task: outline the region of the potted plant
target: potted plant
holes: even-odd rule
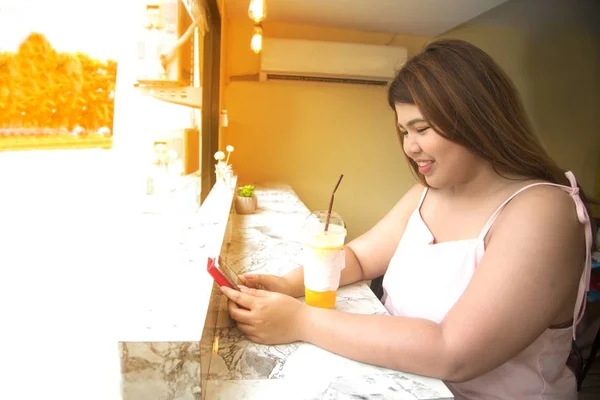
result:
[[[251,214],[256,210],[257,206],[257,199],[254,192],[254,185],[245,185],[239,188],[238,187],[235,203],[235,209],[238,214]]]

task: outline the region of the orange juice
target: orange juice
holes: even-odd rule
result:
[[[319,292],[313,291],[305,287],[305,300],[306,304],[316,307],[325,308],[334,308],[336,301],[337,290],[323,292]]]
[[[334,308],[336,301],[336,293],[339,286],[341,271],[345,264],[343,247],[346,235],[346,230],[340,217],[336,213],[332,213],[327,231],[324,230],[327,212],[323,211],[312,212],[305,222],[302,233],[304,266],[305,301],[310,306],[325,308]]]

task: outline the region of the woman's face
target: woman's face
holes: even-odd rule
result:
[[[475,175],[481,163],[481,159],[462,146],[446,139],[438,134],[423,117],[417,106],[410,104],[396,104],[397,122],[399,131],[402,136],[403,149],[407,156],[417,163],[419,173],[423,175],[429,186],[436,188],[446,188],[467,182]]]

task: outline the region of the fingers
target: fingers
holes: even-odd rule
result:
[[[259,297],[263,297],[267,296],[269,292],[267,291],[253,288],[249,288],[244,286],[240,286],[240,290],[244,293],[254,296]]]
[[[220,289],[223,294],[230,300],[247,309],[252,309],[254,305],[254,297],[250,294],[239,291],[223,286],[221,286]]]
[[[258,285],[260,278],[257,277],[260,275],[248,274],[247,274],[239,276],[244,284],[249,287],[255,287]]]
[[[228,301],[228,310],[231,318],[239,323],[248,324],[251,322],[251,311],[240,307],[239,305],[232,301]]]
[[[244,277],[246,286],[253,288],[262,289],[267,289],[269,288],[268,281],[268,277],[267,275],[257,274],[245,274]]]
[[[252,342],[260,344],[265,343],[265,342],[258,334],[255,327],[250,325],[242,324],[238,323],[237,326],[240,331],[246,335],[247,339],[251,341]]]
[[[238,321],[237,325],[238,329],[242,332],[247,335],[254,336],[256,330],[254,326],[248,324],[240,323]]]
[[[263,343],[258,334],[256,326],[251,324],[249,320],[250,311],[245,310],[241,309],[238,305],[231,301],[228,301],[228,305],[230,314],[237,324],[237,328],[243,333],[244,333],[249,340],[256,343]]]

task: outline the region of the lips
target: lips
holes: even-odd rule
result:
[[[415,160],[418,166],[418,170],[420,174],[425,175],[427,175],[432,170],[434,162],[433,160]]]

